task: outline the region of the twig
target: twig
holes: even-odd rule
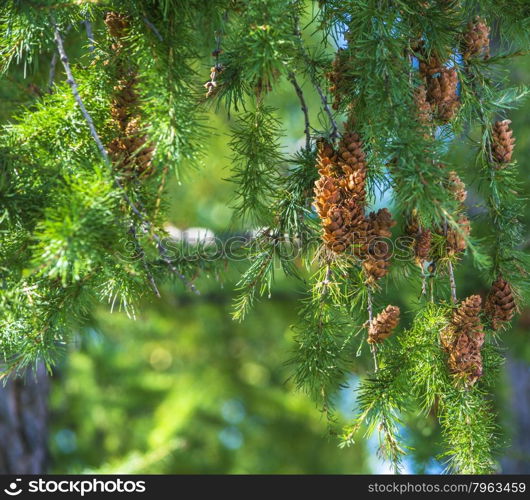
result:
[[[372,290],[370,286],[368,286],[367,291],[367,300],[368,318],[369,316],[368,325],[369,329],[371,325],[373,320],[373,309]],[[376,373],[378,371],[377,350],[377,346],[372,343],[370,349],[373,357],[374,363],[374,369]]]
[[[89,41],[89,50],[90,52],[94,52],[95,48],[95,41],[93,33],[92,26],[91,22],[89,20],[85,20],[84,23],[87,36],[87,37]]]
[[[297,95],[300,101],[301,109],[304,115],[304,121],[305,125],[304,128],[304,132],[306,139],[306,149],[309,150],[311,143],[311,132],[310,134],[311,127],[309,118],[309,114],[303,91],[298,82],[294,73],[290,71],[289,75],[289,79],[295,89]]]
[[[449,259],[448,264],[448,271],[450,284],[451,294],[451,298],[452,302],[456,304],[457,302],[456,288],[456,284],[453,266],[452,262]],[[447,218],[445,218],[444,221],[444,234],[447,239],[448,229],[448,225]]]
[[[136,229],[133,223],[129,229],[129,231],[133,238],[136,252],[142,261],[143,266],[147,275],[151,286],[156,296],[160,298],[161,296],[153,276],[147,264],[145,252],[142,246],[141,246],[137,237]]]
[[[148,27],[162,43],[163,37],[160,32],[152,22],[145,16],[142,17],[142,18],[144,22]]]
[[[313,63],[302,40],[302,35],[299,24],[299,18],[295,16],[295,29],[294,33],[298,40],[300,51],[304,60],[307,64],[311,82],[318,94],[322,103],[324,111],[327,115],[331,125],[330,139],[335,140],[338,136],[338,127],[325,94],[320,86],[318,79],[313,69]]]
[[[48,93],[52,93],[53,91],[53,86],[55,78],[57,61],[58,59],[58,53],[54,50],[50,64],[48,83]]]
[[[454,272],[452,263],[449,259],[448,264],[448,269],[450,284],[451,292],[451,296],[452,302],[456,304],[457,303],[456,286]]]
[[[54,19],[52,19],[55,32],[55,41],[59,52],[60,58],[65,70],[67,77],[67,82],[71,89],[75,99],[89,128],[92,137],[101,155],[108,166],[112,165],[108,154],[98,134],[91,116],[88,112],[79,94],[78,87],[70,67],[69,61],[65,51],[63,41],[58,27]],[[155,242],[161,258],[166,263],[173,273],[177,275],[193,292],[199,293],[194,284],[189,283],[184,275],[178,271],[167,256],[166,251],[161,239],[153,229],[151,222],[144,215],[132,201],[118,178],[114,177],[114,182],[120,190],[125,201],[126,201],[134,215],[139,219],[142,224],[142,230],[150,235]]]
[[[107,152],[98,134],[91,116],[88,112],[80,96],[77,83],[72,73],[68,58],[65,51],[63,41],[59,29],[54,20],[53,19],[53,24],[55,32],[55,37],[54,37],[59,53],[59,55],[67,76],[67,82],[71,89],[77,103],[89,128],[91,135],[95,142],[101,155],[107,164],[111,163]]]

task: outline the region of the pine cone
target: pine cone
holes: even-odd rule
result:
[[[458,308],[454,310],[451,321],[452,325],[457,332],[473,333],[479,330],[482,331],[479,315],[481,311],[482,298],[478,295],[472,295],[461,302]]]
[[[420,74],[425,77],[430,77],[436,74],[441,72],[443,68],[443,65],[439,57],[434,54],[431,54],[430,57],[424,59],[420,59],[419,66]]]
[[[458,175],[453,171],[449,171],[449,189],[453,194],[456,200],[462,203],[466,200],[467,196],[467,192],[465,188],[465,185]]]
[[[463,57],[466,61],[474,57],[479,57],[484,56],[486,59],[489,55],[489,45],[490,41],[489,38],[490,30],[487,24],[480,17],[476,17],[474,21],[469,23],[467,30],[463,38]]]
[[[474,384],[483,373],[481,350],[484,340],[484,336],[483,327],[480,320],[481,304],[481,297],[477,295],[473,295],[462,301],[458,307],[453,312],[449,326],[441,335],[442,344],[449,354],[448,361],[448,365],[451,373],[464,377],[468,384]]]
[[[339,143],[337,161],[338,165],[342,171],[343,183],[343,187],[349,192],[349,196],[362,206],[364,206],[366,198],[365,186],[367,165],[366,160],[366,156],[363,150],[362,142],[358,134],[354,132],[346,132],[342,137]]]
[[[510,284],[499,275],[495,282],[493,283],[486,302],[485,309],[486,313],[491,321],[492,327],[496,330],[500,328],[503,322],[507,322],[512,319],[516,309],[515,301],[513,295]]]
[[[419,221],[417,217],[413,214],[406,219],[405,226],[405,233],[410,236],[415,238],[419,233],[421,229]]]
[[[467,248],[466,237],[470,235],[471,230],[470,221],[465,215],[461,215],[458,220],[459,230],[451,228],[447,228],[446,241],[446,245],[447,249],[450,254],[457,254],[463,252]]]
[[[432,119],[432,109],[430,104],[427,99],[427,91],[424,85],[421,85],[415,90],[414,97],[417,111],[418,119],[422,125],[427,125],[431,123]]]
[[[423,230],[417,235],[414,248],[417,261],[422,262],[427,260],[429,256],[431,247],[432,237],[432,232],[428,229]]]
[[[457,93],[458,77],[456,70],[453,68],[441,68],[438,76],[429,78],[427,89],[427,99],[435,110],[437,117],[444,123],[453,118],[460,105]]]
[[[512,158],[515,142],[515,138],[513,138],[513,133],[510,127],[511,121],[509,120],[505,120],[501,121],[497,121],[494,125],[492,133],[492,141],[493,139],[492,149],[493,157],[497,163],[496,168],[500,169],[510,162]]]
[[[332,64],[332,70],[326,74],[326,75],[330,82],[329,90],[331,95],[333,96],[333,101],[332,105],[333,109],[338,110],[342,102],[346,89],[346,82],[345,73],[347,65],[346,62],[346,51],[343,49],[339,49],[336,54]]]
[[[385,309],[374,318],[370,324],[368,330],[368,338],[367,340],[369,344],[379,343],[390,336],[392,332],[398,325],[400,317],[400,309],[396,306],[388,305]]]
[[[390,245],[383,239],[391,237],[390,228],[397,224],[392,218],[391,214],[386,207],[375,212],[371,212],[366,219],[367,226],[366,245],[363,249],[365,258],[363,262],[363,268],[367,279],[367,283],[372,284],[386,275],[390,266],[391,250]]]
[[[108,12],[105,17],[104,21],[106,25],[110,35],[115,38],[121,38],[125,36],[129,28],[129,23],[128,16],[120,13],[114,12]]]
[[[116,168],[126,176],[150,175],[153,171],[152,164],[152,158],[154,151],[154,145],[149,145],[145,129],[141,124],[141,119],[139,111],[139,105],[140,97],[137,89],[138,79],[136,68],[130,64],[122,52],[125,42],[121,39],[125,37],[129,28],[129,16],[114,12],[108,12],[105,18],[105,23],[110,35],[119,41],[112,46],[117,59],[116,67],[117,77],[117,83],[114,87],[114,93],[111,103],[110,113],[112,117],[118,134],[107,146],[110,155]]]
[[[317,157],[317,167],[320,175],[330,176],[334,175],[336,170],[335,166],[336,162],[336,154],[333,148],[333,146],[323,139],[319,139],[317,144],[318,148]]]

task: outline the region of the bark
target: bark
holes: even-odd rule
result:
[[[508,474],[530,474],[530,366],[523,361],[508,357],[507,360],[507,370],[509,377],[511,392],[511,425],[510,446],[506,453],[505,457],[502,461],[502,472]]]
[[[36,371],[31,370],[24,376],[10,379],[5,386],[0,381],[0,474],[45,474],[47,461],[47,429],[49,380],[44,365],[39,365]]]

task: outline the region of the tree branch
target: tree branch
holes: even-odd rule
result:
[[[297,95],[300,101],[302,111],[304,115],[304,121],[305,125],[304,128],[304,132],[306,139],[306,149],[309,150],[311,143],[311,136],[310,132],[311,128],[309,117],[309,114],[303,91],[298,82],[294,73],[290,71],[289,75],[289,79],[295,89]]]
[[[89,40],[89,50],[90,52],[94,52],[95,48],[95,41],[93,33],[92,26],[91,22],[89,20],[85,20],[84,23],[88,40]]]
[[[145,16],[142,17],[142,18],[147,27],[148,27],[162,43],[163,39],[163,38],[161,34],[154,24]]]
[[[80,108],[84,118],[89,128],[91,136],[96,144],[98,149],[106,164],[111,167],[111,161],[105,147],[102,142],[96,129],[92,118],[87,110],[79,93],[78,87],[72,72],[61,35],[60,31],[54,19],[53,24],[55,32],[55,40],[61,61],[64,67],[67,77],[67,82],[70,87],[76,101]],[[195,286],[187,281],[185,276],[177,270],[166,255],[166,251],[161,239],[155,231],[151,223],[132,201],[118,178],[114,176],[114,182],[121,192],[124,199],[127,203],[131,210],[145,227],[142,228],[155,242],[161,258],[167,264],[171,271],[177,275],[194,293],[199,293]]]

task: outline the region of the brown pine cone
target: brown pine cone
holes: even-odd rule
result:
[[[366,245],[364,249],[365,258],[363,262],[363,268],[367,279],[367,283],[372,284],[386,275],[390,266],[391,250],[390,245],[383,239],[391,237],[390,228],[397,224],[392,218],[391,214],[386,207],[375,212],[371,212],[366,219],[367,228],[366,239]]]
[[[490,30],[487,24],[480,17],[476,17],[475,20],[469,23],[466,32],[463,37],[462,52],[463,57],[466,61],[474,57],[483,57],[487,58],[489,55],[489,45],[490,41],[489,38]]]
[[[106,25],[110,35],[116,38],[121,38],[126,35],[129,28],[129,23],[128,16],[123,14],[111,11],[106,14],[104,21]]]
[[[432,238],[432,232],[428,229],[423,230],[417,235],[414,248],[417,261],[422,262],[428,260],[431,248]]]
[[[460,178],[455,171],[449,171],[449,189],[453,194],[455,198],[458,202],[462,203],[466,200],[467,196],[467,191],[466,191],[464,182]]]
[[[442,68],[437,76],[429,78],[427,89],[427,98],[429,102],[436,111],[436,117],[445,123],[452,119],[460,105],[459,99],[457,94],[458,78],[456,69],[452,68]]]
[[[343,49],[339,49],[336,54],[332,64],[332,70],[326,74],[326,75],[330,82],[329,90],[331,95],[333,96],[333,101],[332,105],[333,109],[338,110],[342,102],[344,96],[346,84],[345,72],[347,67],[346,62],[346,51]]]
[[[457,309],[455,309],[452,316],[451,323],[457,333],[468,333],[473,335],[478,332],[482,332],[482,327],[479,315],[481,311],[482,298],[478,295],[472,295],[461,302]]]
[[[350,221],[350,213],[342,207],[334,205],[328,212],[327,216],[322,219],[323,235],[323,239],[326,244],[333,252],[338,253],[344,252],[351,242]]]
[[[318,140],[317,167],[320,174],[327,176],[332,176],[336,170],[335,166],[336,160],[336,154],[333,148],[333,146],[323,139]]]
[[[448,365],[451,373],[461,376],[466,379],[467,384],[473,384],[482,376],[483,372],[481,349],[484,342],[484,334],[483,327],[480,320],[481,304],[481,298],[477,295],[473,295],[462,301],[458,307],[453,312],[449,326],[441,335],[442,344],[448,353]]]
[[[152,158],[155,146],[148,144],[148,138],[142,125],[139,109],[140,96],[137,88],[139,83],[136,67],[127,60],[121,53],[126,41],[121,40],[112,46],[117,58],[116,68],[117,78],[117,83],[114,87],[114,94],[112,98],[110,113],[117,131],[116,137],[107,145],[109,153],[117,170],[126,176],[148,175],[153,172],[152,163]],[[128,16],[115,12],[107,12],[105,22],[110,35],[118,40],[125,37],[129,29],[129,20]]]
[[[427,91],[424,85],[420,85],[415,91],[414,96],[417,112],[419,122],[423,125],[429,125],[432,120],[432,109],[430,104],[427,99]]]
[[[420,60],[419,66],[420,74],[425,77],[429,77],[441,72],[443,68],[443,65],[439,57],[434,54],[431,54],[430,57],[425,58]]]
[[[396,306],[388,305],[384,310],[375,317],[369,325],[368,330],[368,336],[367,343],[372,344],[379,343],[390,336],[392,332],[398,325],[400,317],[400,309]]]
[[[315,192],[315,200],[313,204],[320,218],[326,217],[330,209],[340,203],[342,199],[338,180],[332,177],[322,175],[315,183],[314,194]]]
[[[410,236],[415,238],[421,230],[419,221],[417,217],[413,214],[412,214],[406,219],[405,224],[405,233]]]
[[[391,236],[390,228],[396,225],[396,221],[393,220],[390,212],[387,208],[383,208],[378,210],[377,212],[370,212],[367,219],[368,223],[368,236],[371,238],[390,238]]]
[[[492,152],[494,159],[497,163],[496,167],[499,169],[504,168],[505,164],[509,163],[512,158],[515,143],[515,139],[513,136],[513,132],[510,127],[511,121],[509,120],[505,120],[501,121],[497,121],[494,125],[492,133]]]
[[[459,230],[451,228],[447,228],[446,241],[446,247],[449,254],[457,254],[463,252],[467,248],[466,237],[471,233],[471,227],[469,219],[465,215],[461,215],[458,220]]]
[[[492,327],[496,330],[500,328],[503,322],[507,322],[512,319],[516,309],[516,305],[512,291],[511,286],[499,275],[495,282],[493,283],[485,304],[485,311],[491,321]]]

